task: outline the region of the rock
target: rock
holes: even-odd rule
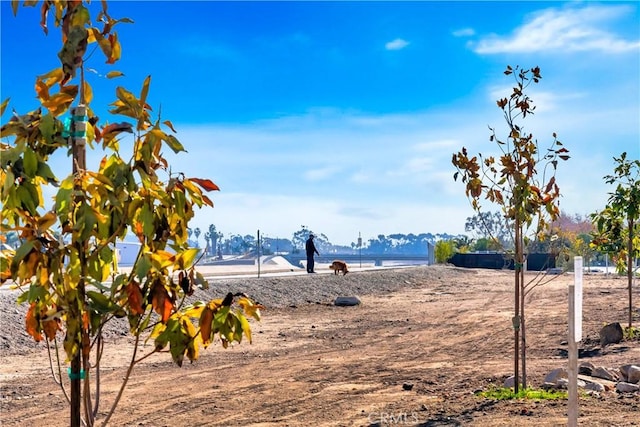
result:
[[[640,366],[636,366],[634,365],[630,367],[630,368],[627,375],[627,382],[635,384],[639,384],[640,382]]]
[[[593,371],[595,370],[595,366],[590,362],[582,362],[579,367],[578,372],[580,374],[587,375],[591,376]]]
[[[623,331],[620,323],[616,322],[604,326],[599,333],[600,338],[601,346],[604,347],[609,344],[613,344],[621,342],[623,338]]]
[[[547,383],[557,384],[559,379],[568,379],[568,373],[566,369],[564,368],[557,368],[552,371],[545,377],[544,382]]]
[[[402,386],[403,390],[408,391],[412,390],[414,385],[411,383],[404,383]]]
[[[618,373],[611,369],[606,368],[602,367],[598,367],[592,372],[591,376],[604,379],[611,381],[617,381],[620,379]]]
[[[339,306],[355,306],[360,304],[361,302],[357,297],[353,296],[340,296],[335,299],[334,304],[334,305]]]
[[[622,393],[634,393],[640,391],[640,385],[636,384],[633,384],[625,382],[620,382],[616,384],[616,391]]]
[[[514,388],[515,386],[515,377],[513,376],[509,376],[511,377],[506,378],[503,384],[503,387],[508,388]]]
[[[596,392],[601,393],[605,391],[605,386],[597,382],[586,382],[586,384],[584,388],[587,390]]]
[[[605,388],[605,391],[613,391],[615,388],[616,382],[598,378],[591,377],[591,376],[580,375],[579,374],[578,379],[585,381],[586,383],[593,382],[597,383],[601,385]]]
[[[625,365],[619,368],[623,378],[626,382],[636,384],[640,382],[640,366],[634,365]]]

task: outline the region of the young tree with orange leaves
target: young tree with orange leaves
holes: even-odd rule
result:
[[[452,162],[457,170],[454,175],[455,181],[459,176],[465,185],[465,192],[475,211],[481,212],[481,197],[500,207],[505,218],[512,227],[515,248],[513,252],[515,268],[515,312],[512,320],[514,331],[514,364],[515,390],[517,394],[520,380],[519,369],[520,351],[522,351],[522,384],[526,389],[526,350],[524,304],[526,294],[534,287],[540,285],[542,281],[524,283],[525,248],[529,241],[536,239],[543,240],[550,223],[560,215],[558,204],[560,193],[554,176],[559,160],[568,160],[568,151],[553,133],[552,147],[542,153],[532,134],[526,133],[518,121],[533,113],[536,108],[526,92],[530,84],[539,82],[541,78],[540,69],[536,67],[529,69],[507,67],[503,74],[514,76],[516,85],[509,97],[498,99],[497,104],[502,111],[509,131],[506,139],[500,139],[492,127],[489,140],[497,144],[502,154],[498,157],[478,155],[469,157],[466,147],[453,155]]]
[[[77,1],[57,2],[43,1],[41,5],[42,26],[47,34],[49,13],[53,15],[54,26],[61,31],[60,66],[36,78],[36,94],[41,106],[25,115],[14,113],[1,129],[2,155],[0,165],[2,215],[0,225],[3,233],[17,232],[21,241],[16,249],[3,249],[0,253],[0,280],[21,292],[16,300],[29,305],[26,320],[27,332],[37,341],[44,340],[55,347],[62,341],[68,367],[68,381],[60,378],[59,382],[70,402],[70,426],[95,425],[99,399],[92,388],[99,390],[99,369],[104,343],[101,331],[114,317],[126,317],[135,340],[130,363],[120,391],[103,423],[107,423],[121,397],[134,365],[144,358],[137,357],[138,342],[144,334],[154,340],[154,352],[169,352],[176,364],[181,365],[185,357],[192,361],[198,358],[200,348],[218,340],[225,347],[252,335],[247,316],[259,319],[261,306],[244,295],[228,295],[223,299],[184,305],[184,298],[197,287],[205,288],[208,282],[195,269],[199,251],[188,246],[188,223],[194,217],[194,208],[214,205],[204,192],[219,190],[212,181],[172,172],[161,150],[168,148],[176,153],[185,152],[170,121],[151,117],[152,110],[147,101],[151,78],[146,78],[138,95],[123,87],[117,87],[110,113],[125,119],[102,125],[92,110],[93,92],[85,73],[88,47],[97,45],[111,65],[120,59],[121,47],[115,28],[120,24],[133,22],[129,18],[114,19],[109,15],[106,0],[92,22],[89,2]],[[129,274],[118,270],[114,244],[128,233],[135,235],[142,246]],[[50,156],[59,149],[70,154],[73,172],[65,177],[57,177],[47,164]],[[105,153],[96,171],[86,167],[86,147],[94,148],[99,145]],[[119,144],[126,134],[133,140],[133,152],[124,157]],[[43,188],[51,184],[58,189],[52,204],[43,199]],[[106,74],[108,78],[120,77],[122,73],[114,70]],[[8,98],[1,103],[2,116],[10,103]],[[18,1],[13,1],[14,15],[19,11]],[[39,2],[24,2],[33,6]]]

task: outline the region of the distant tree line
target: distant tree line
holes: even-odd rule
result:
[[[236,255],[256,255],[259,248],[261,255],[271,255],[281,253],[295,253],[302,252],[309,235],[314,234],[314,242],[319,251],[324,254],[355,254],[360,252],[364,254],[387,254],[422,255],[427,253],[429,244],[433,244],[439,240],[461,239],[465,237],[446,233],[440,234],[425,233],[415,234],[411,233],[407,234],[398,233],[387,235],[381,234],[374,238],[362,241],[362,245],[358,247],[358,242],[352,242],[348,245],[337,245],[332,243],[324,233],[313,231],[303,224],[299,230],[295,231],[290,239],[282,237],[273,237],[262,234],[259,241],[257,235],[225,234],[217,230],[216,226],[212,224],[204,235],[204,247],[207,256]],[[188,231],[194,247],[202,247],[199,238],[202,234],[200,229],[196,228]]]

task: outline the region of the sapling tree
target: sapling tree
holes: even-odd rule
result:
[[[162,151],[184,152],[170,120],[152,119],[152,109],[147,101],[151,78],[144,79],[139,95],[118,86],[109,112],[124,119],[110,123],[99,120],[93,110],[93,92],[86,70],[88,58],[95,60],[102,51],[109,67],[120,59],[121,46],[115,28],[132,20],[111,18],[104,0],[93,22],[89,5],[79,1],[58,2],[44,1],[41,5],[42,26],[47,34],[50,13],[55,27],[61,31],[62,47],[58,54],[60,66],[37,77],[34,85],[40,106],[24,115],[15,111],[1,129],[1,232],[20,236],[15,248],[3,247],[0,253],[0,281],[20,291],[17,302],[27,304],[26,331],[37,341],[45,341],[57,350],[60,343],[66,360],[59,360],[55,376],[70,404],[70,426],[94,425],[98,414],[100,365],[104,347],[103,330],[114,318],[126,318],[135,342],[123,384],[103,422],[107,424],[121,396],[134,366],[150,354],[167,351],[178,366],[185,359],[198,360],[199,350],[217,340],[225,347],[252,335],[247,317],[259,318],[261,306],[244,295],[231,295],[211,301],[186,303],[186,297],[208,283],[195,269],[200,251],[188,246],[188,226],[196,208],[214,205],[204,193],[219,189],[212,181],[173,172]],[[129,273],[118,268],[114,244],[129,233],[140,242],[140,250]],[[60,177],[49,167],[50,156],[59,151],[67,153],[72,173]],[[86,149],[102,148],[104,154],[94,171],[86,166]],[[137,345],[143,337],[153,340],[152,352],[139,358]],[[52,201],[44,199],[44,187],[52,185],[56,194]],[[124,75],[115,69],[105,75],[113,78]],[[120,145],[132,146],[132,152],[125,156]],[[2,101],[2,116],[9,106],[9,99]],[[12,11],[17,14],[20,5],[15,0]],[[39,2],[24,2],[33,6]]]
[[[514,330],[514,362],[515,392],[518,392],[520,377],[519,370],[520,352],[522,352],[522,384],[526,389],[526,360],[525,297],[533,288],[546,282],[540,276],[525,284],[524,277],[524,268],[526,260],[526,244],[535,239],[544,239],[549,225],[561,213],[558,206],[560,194],[555,175],[558,162],[569,158],[568,151],[554,134],[550,148],[541,152],[538,142],[531,133],[526,133],[520,122],[535,111],[533,101],[526,92],[529,86],[540,81],[541,76],[539,67],[528,69],[508,66],[503,74],[514,77],[515,85],[510,96],[497,100],[497,106],[502,110],[508,133],[506,138],[499,137],[491,126],[489,141],[496,143],[501,153],[498,157],[478,155],[470,157],[466,148],[453,155],[452,162],[456,169],[454,181],[460,177],[465,186],[465,192],[475,212],[481,212],[483,198],[492,204],[499,207],[513,234],[514,249],[512,253],[515,267],[514,293],[515,307],[512,321]]]
[[[617,185],[615,191],[609,194],[608,203],[604,210],[590,215],[597,229],[593,234],[592,246],[604,252],[613,254],[619,271],[626,271],[628,282],[628,328],[632,329],[633,319],[633,295],[632,290],[634,270],[632,261],[640,255],[640,159],[631,160],[627,158],[627,153],[623,152],[619,157],[613,157],[617,164],[612,175],[604,176],[605,183]]]

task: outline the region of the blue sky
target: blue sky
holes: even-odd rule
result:
[[[501,73],[508,66],[541,67],[543,80],[529,91],[537,107],[535,115],[523,122],[526,131],[533,133],[544,150],[551,144],[553,131],[570,151],[571,160],[561,164],[556,178],[562,192],[561,209],[569,213],[585,215],[605,206],[609,188],[601,178],[614,170],[613,158],[626,150],[631,158],[640,158],[640,5],[636,2],[195,2],[110,2],[110,16],[132,18],[136,24],[118,26],[123,59],[109,67],[98,51],[86,62],[94,92],[93,108],[103,121],[121,121],[106,114],[106,106],[113,101],[118,84],[138,93],[145,76],[153,76],[148,103],[176,126],[177,136],[189,152],[171,158],[172,170],[215,181],[223,191],[211,194],[216,208],[200,210],[192,226],[206,230],[212,222],[224,234],[256,234],[288,238],[304,225],[339,245],[391,233],[464,233],[465,218],[474,215],[460,182],[453,182],[452,154],[465,146],[472,153],[497,154],[494,143],[489,142],[488,125],[505,137],[505,123],[494,100],[509,95],[513,82]],[[61,45],[57,29],[45,36],[39,26],[39,8],[21,8],[14,18],[8,1],[1,1],[1,99],[12,97],[10,106],[22,114],[35,108],[34,77],[58,66],[56,53]],[[69,173],[70,160],[61,156],[50,161],[60,177]],[[126,77],[109,80],[103,76],[111,70],[123,71]],[[103,155],[99,150],[88,159],[90,165]]]

